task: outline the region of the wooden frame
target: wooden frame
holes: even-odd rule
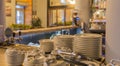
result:
[[[11,16],[11,6],[5,6],[5,12],[6,16]]]
[[[11,3],[11,0],[5,0],[5,2],[10,3]]]

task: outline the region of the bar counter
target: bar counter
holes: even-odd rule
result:
[[[24,34],[37,33],[46,32],[59,30],[66,29],[77,28],[77,26],[60,26],[56,27],[52,27],[46,28],[32,29],[26,30],[21,30],[21,33]],[[13,31],[17,34],[18,34],[18,31]]]

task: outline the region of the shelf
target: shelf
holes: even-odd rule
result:
[[[88,30],[92,33],[105,33],[105,29],[90,29]]]
[[[106,21],[92,21],[89,23],[106,23]]]
[[[105,17],[106,13],[106,5],[107,3],[106,2],[108,1],[104,0],[92,0],[91,10],[92,12],[91,16],[92,14],[89,24],[89,31],[92,33],[104,33],[105,35],[106,22],[108,21],[105,19],[106,15]],[[100,28],[102,29],[99,29]]]
[[[92,7],[93,10],[106,10],[106,8],[102,8],[96,7]]]
[[[97,20],[93,20],[89,22],[92,23],[106,23],[107,21],[105,19],[101,20],[103,19],[99,20],[95,19]]]

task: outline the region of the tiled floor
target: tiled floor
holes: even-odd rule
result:
[[[1,48],[0,49],[0,66],[7,66],[5,58],[5,50],[7,49]]]

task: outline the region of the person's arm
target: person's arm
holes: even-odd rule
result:
[[[84,22],[81,22],[81,29],[84,29]]]

